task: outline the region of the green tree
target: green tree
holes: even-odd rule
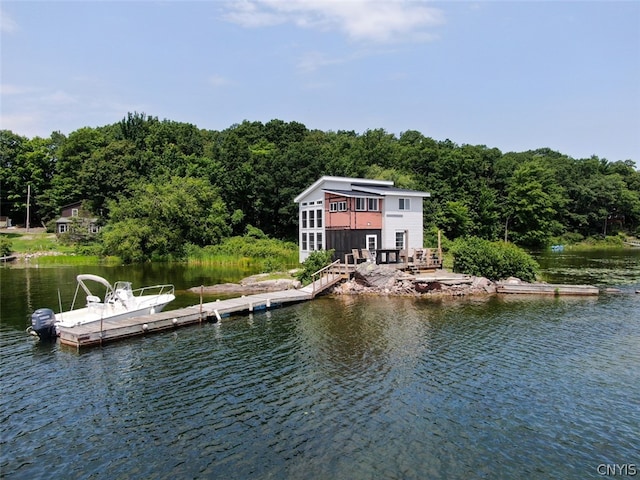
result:
[[[563,190],[555,181],[553,175],[540,164],[533,162],[529,162],[520,166],[515,172],[507,189],[507,198],[505,226],[505,238],[510,238],[517,244],[540,247],[548,244],[550,238],[561,233],[563,228],[557,219],[558,213],[566,202]]]
[[[121,199],[110,203],[110,222],[102,232],[104,247],[107,254],[118,255],[126,262],[137,262],[154,258],[180,258],[184,256],[186,243],[201,246],[218,243],[222,239],[230,234],[229,217],[226,207],[217,190],[203,179],[173,177],[169,182],[156,184],[152,183],[142,184],[135,188],[131,197]]]

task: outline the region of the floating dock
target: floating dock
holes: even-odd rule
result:
[[[236,313],[248,313],[312,299],[314,294],[308,290],[301,289],[297,290],[293,289],[283,291],[252,295],[206,303],[199,305],[121,320],[111,321],[107,320],[71,327],[60,327],[59,338],[61,344],[78,348],[99,345],[118,340],[209,321],[217,322],[224,316]]]
[[[556,284],[534,283],[517,283],[511,284],[507,283],[497,284],[497,293],[504,294],[522,294],[553,295],[594,296],[600,295],[598,287],[589,285],[564,285]]]
[[[313,274],[314,281],[306,287],[251,295],[205,303],[189,307],[121,320],[112,321],[108,320],[70,327],[59,327],[59,339],[61,344],[77,348],[101,345],[105,343],[194,324],[210,321],[215,322],[220,321],[222,317],[237,313],[250,313],[257,310],[263,310],[314,299],[314,297],[349,275],[349,270],[337,268],[335,263]]]

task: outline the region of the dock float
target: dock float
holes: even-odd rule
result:
[[[268,309],[283,305],[310,300],[314,297],[314,290],[307,288],[302,288],[250,295],[207,303],[123,320],[95,322],[88,324],[71,327],[61,327],[59,331],[59,339],[61,344],[78,348],[101,345],[105,343],[128,338],[177,328],[209,321],[215,322],[220,321],[222,317],[237,313],[250,313],[254,311]]]
[[[503,283],[497,285],[497,293],[504,294],[523,294],[552,295],[595,296],[600,294],[598,287],[589,285],[566,285],[556,284],[534,283]]]

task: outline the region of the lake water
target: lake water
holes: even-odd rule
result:
[[[640,250],[583,254],[547,254],[539,258],[550,281],[620,287],[622,293],[589,298],[492,297],[441,301],[391,297],[323,297],[311,302],[129,340],[79,352],[52,344],[40,344],[25,334],[29,313],[37,307],[58,305],[58,287],[64,306],[71,300],[78,272],[102,274],[111,280],[132,279],[135,286],[172,281],[179,292],[175,307],[197,303],[199,298],[185,291],[189,286],[236,280],[247,272],[225,272],[164,266],[103,268],[0,268],[1,325],[0,470],[2,478],[127,479],[238,478],[311,479],[425,479],[602,478],[607,466],[640,470],[640,294]]]

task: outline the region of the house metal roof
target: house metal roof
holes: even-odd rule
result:
[[[374,194],[366,192],[362,192],[354,190],[346,190],[326,189],[322,189],[326,193],[330,193],[346,197],[354,198],[359,197],[382,197],[382,195]]]
[[[401,195],[409,197],[431,197],[430,193],[411,190],[394,187],[392,181],[384,180],[373,180],[358,178],[323,176],[306,189],[294,199],[294,202],[299,203],[311,192],[325,183],[339,183],[350,189],[322,189],[322,191],[329,192],[334,192],[344,196],[355,197],[371,196],[374,195],[382,197],[389,195]]]

